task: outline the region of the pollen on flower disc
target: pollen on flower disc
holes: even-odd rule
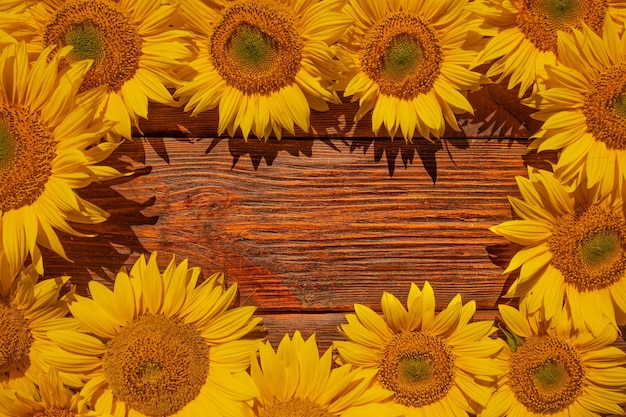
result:
[[[443,56],[438,38],[435,30],[418,16],[403,12],[397,12],[390,14],[373,26],[366,34],[359,56],[360,64],[364,73],[378,84],[381,93],[387,95],[402,99],[411,99],[422,93],[430,91],[439,74]]]
[[[593,86],[587,94],[582,110],[587,120],[586,125],[596,140],[603,142],[609,150],[626,150],[626,65],[620,65],[609,69],[600,75],[595,81]]]
[[[592,205],[587,207],[579,207],[575,212],[563,215],[558,220],[548,244],[553,255],[552,265],[561,272],[566,283],[574,286],[580,291],[596,290],[604,288],[623,278],[626,273],[626,221],[622,216],[615,213],[608,207],[601,205]]]
[[[606,0],[513,0],[514,5],[518,11],[517,18],[517,25],[526,38],[532,42],[538,50],[557,52],[557,31],[571,31],[571,26],[580,30],[582,21],[593,30],[598,32],[602,27],[607,9]]]
[[[395,335],[380,352],[379,359],[379,380],[384,387],[393,392],[396,401],[407,406],[420,407],[437,401],[445,397],[453,384],[454,378],[454,357],[444,340],[438,337],[418,332],[407,332]]]
[[[33,342],[33,338],[28,326],[28,322],[21,311],[12,305],[3,300],[0,300],[0,373],[6,372],[22,363],[27,359],[31,346]]]
[[[563,410],[568,406],[581,394],[585,376],[584,366],[578,352],[570,345],[557,337],[549,336],[535,336],[528,339],[513,353],[510,362],[509,385],[518,401],[531,411],[538,414],[551,414]]]
[[[335,416],[314,402],[307,399],[297,398],[293,397],[283,402],[276,402],[266,407],[260,412],[259,417],[332,417]]]
[[[54,140],[47,126],[43,123],[38,114],[34,114],[27,109],[19,105],[10,105],[0,104],[0,212],[4,212],[17,209],[34,203],[43,192],[46,184],[52,172],[52,162],[56,156]]]
[[[119,91],[124,83],[133,78],[139,66],[139,59],[142,54],[142,39],[135,25],[123,11],[113,2],[106,0],[76,0],[67,2],[56,11],[46,26],[43,35],[43,45],[74,46],[66,60],[73,62],[91,58],[95,62],[88,72],[81,86],[81,92],[102,85],[108,85],[109,91]]]
[[[75,417],[75,415],[72,411],[65,409],[49,408],[51,409],[45,409],[37,411],[31,417]]]
[[[207,378],[209,367],[209,346],[194,326],[184,323],[180,318],[148,314],[140,316],[127,326],[123,327],[115,338],[108,342],[107,351],[103,359],[104,372],[111,391],[131,408],[151,417],[163,417],[173,415],[182,409],[198,395]]]
[[[292,83],[301,67],[302,51],[302,41],[297,31],[298,23],[290,10],[280,4],[248,1],[241,1],[231,5],[224,10],[212,33],[208,47],[213,65],[225,81],[230,85],[247,94],[257,94],[268,95]]]

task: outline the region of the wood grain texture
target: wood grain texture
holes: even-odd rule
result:
[[[525,142],[506,143],[482,139],[453,139],[446,141],[448,151],[423,141],[410,147],[383,139],[367,143],[336,140],[287,140],[277,143],[244,142],[240,139],[222,139],[206,153],[206,141],[192,143],[174,140],[139,139],[124,144],[117,154],[118,162],[133,161],[139,172],[112,185],[102,184],[80,191],[83,197],[110,212],[112,217],[102,225],[82,229],[100,234],[95,239],[75,238],[65,242],[74,266],[48,256],[46,270],[73,275],[75,283],[89,279],[90,271],[104,273],[101,279],[112,280],[111,272],[143,252],[159,251],[164,261],[175,253],[208,271],[224,271],[230,281],[239,283],[241,295],[266,311],[344,311],[356,303],[377,304],[382,289],[403,294],[412,282],[431,281],[444,304],[458,292],[477,301],[479,308],[494,308],[507,283],[501,273],[512,252],[511,246],[487,228],[512,217],[506,195],[518,195],[514,175],[525,175]],[[389,173],[389,165],[410,154],[413,163]],[[382,152],[385,160],[376,162],[376,152]],[[254,160],[260,157],[264,162],[255,169]]]
[[[515,95],[517,91],[508,91],[503,84],[489,84],[477,91],[468,93],[468,99],[474,109],[474,114],[465,113],[457,117],[461,131],[457,132],[450,128],[445,132],[445,137],[452,138],[498,137],[505,138],[527,138],[541,125],[531,117],[533,110],[521,104]],[[142,120],[139,125],[144,136],[155,137],[171,136],[192,138],[213,137],[217,135],[218,117],[217,110],[207,111],[192,117],[181,107],[174,108],[161,106],[152,106],[149,113],[149,120]],[[327,112],[311,111],[311,132],[304,132],[296,127],[295,137],[345,138],[369,138],[373,136],[371,129],[371,114],[366,115],[360,122],[354,122],[354,117],[358,109],[358,102],[351,103],[349,98],[344,98],[342,104],[330,104]],[[379,136],[388,135],[383,129]],[[291,137],[289,133],[284,132],[285,137]]]
[[[45,259],[46,276],[70,275],[80,294],[87,294],[87,282],[94,278],[111,287],[118,268],[131,265],[140,254],[157,251],[163,268],[173,255],[201,267],[206,275],[223,270],[229,284],[238,283],[240,304],[257,306],[268,330],[263,335],[276,344],[284,334],[299,329],[306,335],[316,332],[322,350],[342,335],[336,329],[356,302],[379,310],[382,291],[391,292],[404,302],[411,282],[422,285],[427,279],[434,288],[440,310],[459,292],[465,301],[475,300],[479,309],[477,319],[494,319],[502,296],[515,277],[501,274],[517,248],[490,232],[488,227],[513,218],[507,196],[519,196],[514,176],[526,174],[527,164],[548,168],[555,155],[528,152],[528,139],[537,127],[526,108],[500,86],[494,84],[470,96],[476,110],[474,117],[460,117],[463,130],[433,143],[420,138],[407,145],[402,139],[372,138],[369,118],[352,123],[357,104],[343,103],[324,113],[312,113],[312,132],[262,143],[254,139],[216,137],[217,111],[191,118],[181,110],[152,105],[149,120],[140,123],[144,136],[124,143],[106,163],[134,175],[79,190],[81,196],[108,211],[111,216],[104,224],[76,227],[83,232],[98,234],[93,238],[61,237],[72,264],[47,251]],[[626,346],[622,338],[617,345]]]

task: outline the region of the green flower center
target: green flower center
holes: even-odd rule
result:
[[[422,356],[416,356],[410,357],[411,356],[403,358],[400,362],[401,374],[407,381],[416,382],[427,380],[431,375],[431,368],[428,359]]]
[[[613,230],[600,230],[596,231],[580,242],[579,251],[582,262],[588,268],[593,270],[601,268],[605,265],[609,265],[619,259],[621,253],[620,240],[620,235]]]
[[[85,91],[103,85],[108,85],[109,92],[119,91],[125,82],[133,78],[139,67],[139,59],[142,55],[142,38],[135,25],[117,3],[107,0],[69,0],[62,5],[52,16],[44,29],[43,42],[45,46],[53,45],[62,46],[72,45],[73,49],[67,58],[61,63],[61,67],[75,61],[87,59],[93,59],[94,63],[86,75],[80,90]]]
[[[544,4],[544,12],[554,20],[558,20],[571,19],[576,13],[579,7],[579,0],[555,0],[551,1],[546,1]]]
[[[140,365],[139,374],[139,378],[146,381],[155,379],[159,377],[163,371],[164,367],[161,363],[155,362],[149,359],[148,361]]]
[[[33,204],[45,190],[45,186],[52,173],[52,162],[56,155],[56,146],[54,140],[47,127],[42,121],[37,114],[33,114],[27,109],[19,105],[11,106],[0,104],[0,212],[5,212]]]
[[[21,311],[11,304],[0,299],[0,375],[9,371],[21,365],[26,365],[31,346],[33,342],[33,338],[28,326],[28,322]]]
[[[275,41],[268,35],[256,27],[245,24],[241,24],[235,31],[230,39],[230,51],[235,62],[251,71],[267,71],[276,59],[279,51]]]
[[[571,32],[572,28],[581,29],[581,21],[598,33],[602,27],[607,8],[607,0],[588,1],[580,0],[520,0],[513,2],[518,11],[516,22],[518,27],[527,39],[534,44],[537,49],[557,53],[557,31]]]
[[[538,386],[543,390],[555,390],[562,386],[567,379],[567,372],[565,368],[561,363],[549,360],[537,367],[534,372],[534,378]]]
[[[437,34],[433,28],[419,16],[403,12],[398,12],[389,14],[373,26],[366,34],[359,55],[360,64],[365,74],[378,84],[381,93],[398,98],[410,100],[420,94],[430,91],[440,72],[443,56]]]
[[[609,68],[602,73],[594,80],[594,84],[585,97],[584,105],[582,107],[583,114],[585,115],[587,128],[596,140],[604,143],[609,150],[626,150],[626,92],[626,65],[621,65]]]
[[[533,413],[544,415],[558,412],[569,406],[582,392],[585,376],[583,363],[576,349],[567,342],[556,337],[548,336],[534,336],[527,339],[512,355],[510,360],[509,385],[517,400]]]
[[[618,117],[622,118],[626,118],[626,94],[622,93],[620,93],[615,96],[612,103],[612,108]]]
[[[410,407],[420,407],[437,401],[444,397],[453,385],[455,368],[453,355],[444,340],[438,337],[418,332],[408,332],[395,335],[387,345],[381,350],[379,355],[378,374],[381,385],[387,389],[394,392],[394,398],[397,402]]]
[[[301,70],[302,48],[302,40],[298,32],[298,22],[291,11],[279,2],[269,3],[243,0],[234,2],[223,11],[220,20],[216,23],[209,41],[208,50],[212,64],[227,84],[247,94],[255,94],[268,95],[294,82],[296,75]]]
[[[319,405],[307,399],[297,398],[292,398],[283,402],[277,402],[265,407],[259,414],[259,417],[333,417],[335,416]]]
[[[192,324],[185,323],[179,318],[148,314],[140,316],[130,324],[122,328],[116,337],[109,341],[103,360],[104,373],[113,394],[133,409],[150,417],[163,417],[175,414],[197,397],[206,381],[209,368],[209,346]]]
[[[105,42],[103,36],[102,29],[98,27],[91,22],[83,22],[85,23],[71,25],[63,37],[63,45],[73,45],[71,53],[72,60],[77,61],[89,59],[93,60],[97,65],[104,56],[104,50]]]
[[[620,280],[626,275],[626,220],[619,212],[603,205],[592,205],[587,207],[580,207],[577,211],[563,215],[558,220],[553,230],[553,234],[548,242],[550,250],[553,254],[551,264],[561,272],[566,283],[574,286],[580,291],[585,291],[601,289],[611,285]]]
[[[417,39],[411,36],[405,34],[401,34],[394,38],[390,43],[382,59],[382,72],[389,78],[400,82],[410,76],[420,65],[422,58],[422,49]]]

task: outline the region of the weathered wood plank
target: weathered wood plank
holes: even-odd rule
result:
[[[307,314],[287,313],[283,314],[271,313],[262,314],[265,331],[256,332],[253,336],[263,337],[270,341],[275,348],[286,333],[292,336],[295,330],[299,330],[304,337],[308,337],[314,333],[321,353],[329,348],[334,340],[346,340],[338,329],[340,325],[347,322],[345,318],[345,313],[329,313]],[[497,310],[477,310],[474,316],[474,321],[485,320],[494,320],[496,327],[500,322],[500,317]],[[618,339],[614,345],[622,349],[626,349],[626,342],[622,334]],[[369,306],[374,309],[381,304]],[[504,337],[504,334],[497,334],[498,337]],[[407,299],[400,299],[404,303]]]
[[[241,296],[264,311],[344,311],[357,302],[376,306],[384,289],[403,297],[412,282],[430,281],[438,295],[439,309],[459,292],[467,299],[476,299],[479,308],[494,309],[507,285],[507,278],[500,273],[515,249],[487,228],[512,217],[506,195],[518,195],[514,175],[524,175],[527,156],[526,141],[504,141],[480,139],[452,139],[438,146],[422,140],[412,145],[384,140],[298,140],[262,143],[238,139],[204,140],[193,142],[151,138],[125,143],[110,163],[122,169],[132,164],[138,173],[110,184],[95,184],[79,194],[110,212],[112,217],[104,224],[81,229],[99,234],[95,239],[63,237],[71,264],[51,254],[45,261],[48,275],[70,274],[80,290],[94,276],[111,284],[113,273],[143,252],[158,251],[164,264],[174,254],[202,267],[205,272],[224,271],[229,281],[239,283]],[[402,166],[402,155],[407,156],[407,167],[390,171],[389,166]]]
[[[468,94],[468,98],[474,109],[474,115],[466,114],[458,116],[461,133],[448,128],[444,137],[453,138],[491,137],[528,138],[540,124],[529,116],[534,111],[522,105],[516,97],[517,91],[508,91],[502,84],[491,84]],[[192,117],[182,107],[174,108],[155,105],[149,107],[149,120],[141,120],[140,127],[143,134],[148,137],[185,137],[189,138],[212,137],[217,136],[218,116],[217,108]],[[342,104],[331,104],[327,112],[311,111],[311,132],[305,132],[297,128],[295,137],[368,138],[373,136],[371,129],[371,114],[366,116],[356,124],[353,120],[358,108],[358,102],[351,103],[349,98],[344,98]],[[383,129],[378,136],[384,137],[388,135]],[[285,137],[292,137],[289,133],[285,132]]]

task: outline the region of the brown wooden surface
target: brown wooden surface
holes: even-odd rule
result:
[[[152,106],[149,120],[140,123],[144,136],[124,143],[106,163],[126,172],[134,170],[134,175],[79,190],[81,196],[108,211],[112,216],[102,225],[76,227],[98,236],[94,238],[61,237],[72,264],[49,252],[45,259],[46,276],[70,275],[79,292],[86,293],[88,280],[97,279],[110,286],[119,267],[132,264],[140,254],[158,250],[160,263],[165,266],[173,254],[203,268],[205,275],[223,270],[229,284],[239,284],[241,304],[255,305],[265,318],[268,338],[274,342],[297,329],[308,335],[316,331],[321,348],[325,349],[340,336],[336,329],[356,302],[379,310],[382,291],[391,292],[405,302],[411,281],[421,285],[427,279],[435,289],[438,310],[459,292],[465,301],[476,300],[479,319],[494,318],[497,304],[514,277],[501,275],[516,248],[487,229],[512,217],[507,195],[519,195],[514,176],[525,175],[527,163],[546,167],[554,155],[536,155],[527,151],[527,139],[538,125],[512,95],[495,84],[471,95],[477,115],[458,118],[464,130],[435,143],[418,138],[408,146],[403,139],[372,138],[370,118],[354,123],[355,104],[334,105],[330,112],[311,114],[314,132],[262,143],[255,139],[216,137],[217,111],[204,113],[192,119],[180,109]]]

